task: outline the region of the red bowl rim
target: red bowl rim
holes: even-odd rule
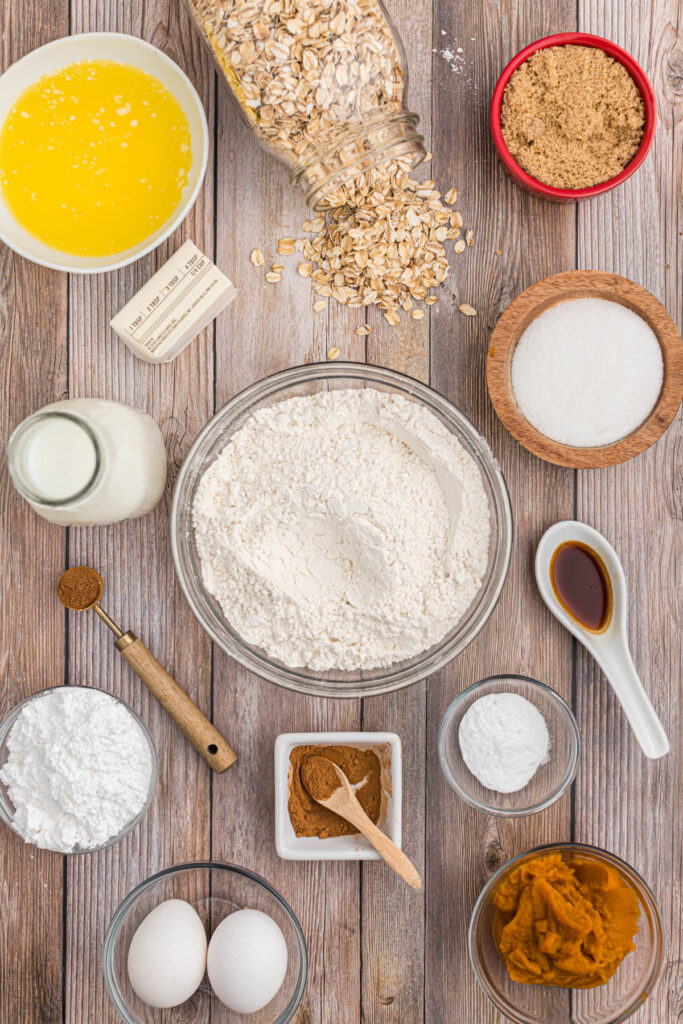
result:
[[[630,54],[613,42],[600,36],[577,32],[564,32],[545,37],[526,46],[510,61],[501,74],[495,87],[490,106],[491,129],[495,146],[501,159],[510,173],[528,190],[549,198],[578,200],[603,193],[619,185],[633,174],[645,160],[654,139],[656,124],[656,103],[653,88],[645,72]],[[617,176],[591,187],[576,189],[564,189],[546,185],[531,176],[514,160],[505,143],[502,132],[500,117],[503,95],[512,74],[533,54],[541,49],[568,44],[583,45],[601,49],[609,56],[617,60],[626,68],[639,90],[644,104],[645,124],[641,142],[633,158]]]

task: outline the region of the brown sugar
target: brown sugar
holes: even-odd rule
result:
[[[328,759],[339,766],[353,785],[368,779],[355,793],[362,807],[375,824],[379,818],[382,798],[381,767],[377,754],[373,751],[344,746],[323,746],[303,745],[293,749],[290,754],[289,792],[288,805],[290,819],[297,837],[310,837],[327,838],[358,834],[353,825],[316,802],[307,789],[301,777],[307,773],[303,767],[307,759],[314,757]],[[324,784],[325,780],[321,778],[320,794],[328,792]]]
[[[624,66],[599,48],[576,45],[548,47],[536,52],[514,72],[505,90],[501,111],[501,127],[506,146],[517,163],[531,176],[543,184],[559,188],[574,189],[594,186],[617,176],[634,157],[642,138],[645,120],[643,101],[635,83]]]

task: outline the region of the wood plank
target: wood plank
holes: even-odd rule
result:
[[[418,1024],[424,1020],[424,989],[425,893],[416,894],[385,866],[371,863],[362,867],[362,995],[363,1021],[372,1024]],[[426,684],[422,682],[401,692],[363,701],[363,729],[395,732],[401,737],[403,756],[403,848],[424,877],[425,835],[425,753]],[[409,72],[408,106],[420,116],[420,127],[428,150],[432,147],[432,81],[431,77],[432,11],[428,5],[396,0],[387,7],[404,45]],[[390,328],[377,308],[370,307],[367,318],[373,332],[367,339],[367,360],[429,382],[430,339],[429,312],[423,321],[415,321],[403,312],[398,328]],[[434,174],[431,163],[418,168],[415,175],[422,180]],[[446,191],[449,185],[440,181],[436,187]]]
[[[522,193],[507,178],[495,156],[488,129],[488,103],[496,80],[507,61],[524,45],[546,34],[575,27],[573,4],[559,0],[541,5],[452,5],[438,0],[435,10],[434,47],[464,51],[456,73],[437,53],[434,74],[434,165],[437,179],[459,188],[462,217],[475,231],[475,246],[455,259],[455,271],[446,283],[447,299],[438,303],[432,314],[432,385],[456,403],[488,440],[504,471],[512,499],[515,539],[509,577],[498,607],[477,640],[458,659],[428,683],[426,819],[430,833],[427,849],[426,1023],[439,1024],[444,1020],[502,1022],[478,988],[469,965],[466,941],[468,921],[476,897],[493,870],[515,854],[543,842],[570,836],[570,801],[568,796],[544,813],[523,820],[487,818],[462,804],[442,779],[436,751],[437,729],[449,703],[465,686],[489,675],[504,672],[527,674],[548,683],[569,699],[571,691],[571,641],[551,618],[537,594],[532,571],[533,549],[543,530],[554,521],[572,516],[574,474],[540,463],[514,442],[496,419],[485,390],[485,356],[492,327],[509,301],[533,280],[574,266],[574,212],[572,207],[551,206]],[[464,301],[478,309],[477,318],[465,318],[456,309]]]
[[[237,766],[213,781],[213,857],[245,864],[263,875],[281,891],[301,921],[308,944],[309,978],[307,991],[296,1019],[299,1024],[356,1024],[360,1019],[360,948],[359,865],[282,862],[274,850],[273,744],[280,732],[311,730],[352,730],[360,727],[359,701],[325,701],[292,694],[248,674],[217,648],[215,652],[214,695],[215,723],[239,739]],[[240,120],[224,87],[219,87],[218,164],[223,174],[218,194],[217,260],[239,287],[238,297],[217,326],[216,405],[218,409],[239,390],[271,373],[301,363],[322,360],[331,344],[359,346],[353,330],[359,316],[331,305],[325,313],[313,314],[310,282],[296,275],[296,259],[282,260],[286,265],[282,282],[273,286],[264,281],[264,272],[276,258],[277,239],[287,236],[297,237],[308,214],[303,194],[290,184],[287,170],[261,149]],[[264,270],[256,270],[248,259],[252,247],[261,247],[267,261]]]
[[[683,860],[680,706],[683,652],[680,645],[681,548],[680,497],[676,491],[683,423],[680,415],[654,448],[619,468],[578,474],[577,517],[603,532],[621,557],[629,587],[629,632],[635,664],[670,737],[671,753],[655,763],[643,758],[612,692],[591,658],[580,647],[577,659],[576,709],[584,739],[584,768],[576,785],[576,836],[621,855],[649,880],[661,905],[668,944],[663,974],[646,1004],[631,1018],[635,1024],[654,1024],[675,1019],[680,1009],[681,957],[680,907]],[[683,89],[680,76],[681,39],[675,27],[680,21],[680,5],[675,0],[637,1],[627,5],[610,5],[583,0],[579,4],[580,29],[612,38],[632,54],[647,71],[656,93],[660,121],[654,148],[645,166],[620,189],[579,209],[578,265],[614,271],[645,285],[666,306],[680,327],[683,322],[683,218],[680,184],[683,173]]]
[[[211,645],[188,608],[175,581],[168,541],[168,517],[173,481],[188,446],[213,410],[213,331],[209,328],[171,364],[155,367],[136,359],[111,332],[107,321],[188,237],[204,251],[213,255],[213,161],[196,205],[183,225],[162,247],[130,267],[109,275],[71,279],[71,397],[100,395],[144,409],[160,424],[169,452],[169,479],[162,503],[147,517],[111,527],[70,530],[69,557],[71,564],[93,564],[105,577],[104,605],[115,619],[138,634],[207,714],[211,706]],[[128,838],[109,851],[69,860],[67,875],[67,966],[65,1020],[72,1024],[118,1021],[104,990],[101,959],[105,929],[116,906],[133,886],[164,866],[208,857],[210,851],[209,776],[211,772],[114,649],[112,637],[95,616],[71,614],[69,626],[69,681],[92,683],[129,701],[149,724],[159,754],[159,787],[148,817]],[[214,71],[178,0],[161,0],[133,6],[84,0],[72,6],[72,32],[103,30],[128,32],[153,42],[181,65],[195,84],[213,123]]]
[[[3,591],[0,603],[0,635],[4,638],[1,662],[0,716],[4,717],[16,703],[38,690],[64,682],[64,617],[53,596],[53,578],[65,565],[65,537],[63,531],[39,518],[11,486],[4,457],[0,469],[0,563],[3,567]],[[62,1020],[63,909],[62,900],[64,858],[25,844],[3,825],[0,840],[0,1021],[39,1021],[54,1024]],[[66,354],[67,295],[65,277],[22,259],[0,244],[0,422],[4,449],[12,431],[23,418],[47,403],[63,397],[67,379]],[[31,50],[67,32],[68,0],[48,0],[36,8],[0,2],[0,23],[5,27],[0,39],[0,65],[3,70]]]

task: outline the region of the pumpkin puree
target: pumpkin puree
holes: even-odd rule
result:
[[[563,860],[560,854],[553,853],[536,857],[514,870],[503,880],[494,893],[494,937],[511,979],[522,983],[585,989],[605,984],[615,972],[626,955],[635,949],[633,938],[638,931],[639,905],[637,895],[615,868],[586,859]]]

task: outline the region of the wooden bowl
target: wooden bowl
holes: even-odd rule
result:
[[[645,288],[627,279],[611,273],[589,270],[576,270],[548,277],[529,287],[510,303],[501,316],[491,336],[487,362],[487,382],[492,403],[504,426],[531,453],[551,463],[570,468],[600,468],[622,463],[638,455],[656,442],[672,422],[683,399],[683,341],[675,323],[663,305]],[[663,382],[658,400],[645,421],[636,429],[617,442],[597,447],[575,447],[554,441],[535,428],[521,413],[514,396],[511,380],[511,366],[515,348],[524,331],[537,316],[556,303],[575,298],[597,298],[615,301],[635,312],[651,327],[661,345],[663,360]]]

